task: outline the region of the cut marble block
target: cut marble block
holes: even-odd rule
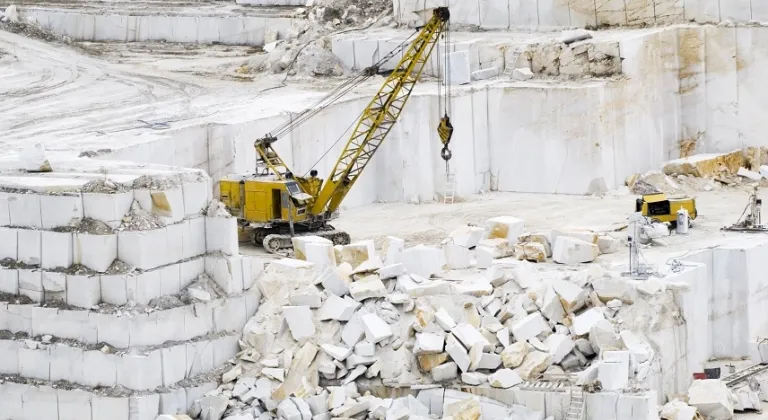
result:
[[[210,179],[206,177],[206,180],[201,182],[183,182],[182,187],[183,192],[184,212],[186,216],[193,216],[201,214],[208,204],[208,196],[211,188]]]
[[[206,252],[206,244],[205,217],[193,217],[181,223],[185,226],[182,233],[182,255],[183,259],[187,259],[205,254]]]
[[[523,233],[525,222],[521,219],[510,216],[501,216],[486,220],[486,239],[506,239],[509,243],[513,245],[518,242],[518,237]]]
[[[101,295],[100,276],[76,275],[68,275],[66,279],[67,285],[66,296],[66,300],[69,305],[85,308],[90,308],[101,301]]]
[[[69,195],[44,195],[40,196],[41,204],[41,209],[45,209],[41,214],[41,224],[44,229],[52,229],[58,227],[67,226],[80,220],[83,218],[83,203],[81,193]]]
[[[117,257],[118,251],[118,238],[116,234],[103,235],[99,235],[80,233],[75,233],[73,238],[74,244],[73,250],[74,254],[73,261],[76,264],[80,264],[93,270],[99,272],[105,272],[111,265]]]
[[[206,245],[206,252],[211,253],[220,252],[227,255],[237,255],[239,251],[239,246],[237,230],[237,219],[224,217],[205,217]]]
[[[18,230],[14,228],[0,227],[0,260],[6,259],[17,260],[18,258]]]
[[[10,215],[10,225],[18,227],[42,228],[41,196],[36,194],[9,194],[7,199]]]
[[[322,243],[308,243],[305,248],[306,256],[306,261],[314,263],[318,270],[323,270],[327,268],[332,268],[336,266],[336,260],[334,248],[332,244]]]
[[[452,53],[443,55],[443,62],[445,62],[445,55],[449,61],[449,66],[448,71],[444,70],[443,79],[443,84],[459,85],[466,84],[471,81],[471,74],[469,60],[469,56],[467,51],[459,51]]]
[[[118,247],[117,258],[122,261],[139,269],[146,270],[154,268],[174,262],[170,260],[167,245],[167,232],[166,228],[142,231],[122,231],[118,233]]]
[[[118,227],[122,222],[123,217],[129,212],[134,199],[133,191],[113,194],[89,193],[83,193],[83,211],[84,217],[90,218],[101,221],[113,228]]]
[[[4,267],[0,266],[0,292],[14,295],[18,294],[19,289],[19,285],[18,270]]]
[[[250,257],[236,256],[205,256],[205,271],[211,278],[227,295],[231,295],[240,293],[244,290],[243,269],[243,260],[250,262]],[[253,283],[251,279],[248,283]]]
[[[294,258],[301,260],[307,260],[307,244],[322,244],[329,245],[333,248],[333,242],[328,239],[317,236],[311,235],[306,236],[299,236],[292,238],[292,242],[294,251]]]
[[[403,251],[400,256],[400,261],[410,273],[416,274],[420,276],[428,278],[442,271],[442,268],[445,263],[445,257],[443,253],[440,249],[423,245],[419,245],[409,248]]]
[[[42,245],[41,258],[41,268],[46,269],[67,268],[71,266],[73,262],[73,234],[69,232],[42,231],[41,236]]]
[[[152,212],[158,215],[168,224],[180,222],[185,216],[184,199],[182,188],[172,188],[167,190],[157,191],[151,191],[150,194],[152,202]]]
[[[18,235],[18,261],[28,265],[41,265],[42,249],[42,232],[38,230],[20,229],[17,231]]]

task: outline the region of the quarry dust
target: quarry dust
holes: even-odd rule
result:
[[[57,227],[51,230],[58,232],[68,232],[101,235],[108,235],[113,233],[113,230],[108,225],[101,221],[85,217],[73,225]]]
[[[82,187],[82,192],[85,193],[113,194],[122,192],[126,192],[128,189],[124,185],[110,181],[109,179],[100,179],[98,180],[94,180],[87,183]]]

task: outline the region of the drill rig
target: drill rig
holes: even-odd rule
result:
[[[754,186],[753,192],[750,194],[750,198],[748,203],[739,220],[733,225],[721,229],[725,231],[746,232],[768,232],[768,227],[762,224],[761,211],[762,201],[758,196],[759,186]]]
[[[398,119],[413,89],[441,36],[447,46],[450,41],[447,32],[450,15],[446,6],[433,9],[431,18],[419,29],[409,46],[404,44],[332,91],[308,109],[254,142],[257,159],[255,173],[231,175],[220,180],[220,199],[232,215],[237,216],[240,228],[251,228],[251,241],[271,253],[277,253],[281,250],[292,248],[292,236],[315,235],[329,239],[336,245],[348,245],[351,237],[345,232],[337,230],[328,222],[336,217],[340,205]],[[402,56],[377,93],[364,110],[328,178],[324,180],[317,177],[317,171],[312,169],[307,176],[296,176],[272,146],[275,142],[367,80],[380,73],[380,67],[401,51]],[[436,130],[443,145],[441,156],[446,162],[446,169],[452,153],[448,147],[453,131],[447,109],[450,92],[446,87],[445,107]]]

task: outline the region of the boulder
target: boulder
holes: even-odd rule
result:
[[[485,239],[505,239],[510,245],[514,245],[517,241],[519,236],[523,233],[525,222],[521,219],[510,216],[501,216],[486,220],[486,232]]]
[[[529,351],[529,345],[524,341],[519,341],[505,348],[502,352],[501,355],[502,362],[505,368],[516,368],[522,364]]]
[[[613,327],[608,320],[602,319],[592,325],[589,331],[589,341],[594,351],[599,354],[605,351],[610,351],[621,350],[624,348],[619,335],[615,332]]]
[[[52,170],[51,166],[42,143],[35,143],[26,147],[19,153],[19,157],[21,164],[21,169],[22,169],[28,172],[51,172]],[[16,12],[14,7],[10,19],[13,20],[12,14]]]
[[[359,265],[375,257],[375,248],[372,240],[366,240],[364,241],[360,241],[343,246],[341,252],[341,262],[345,262],[351,265],[352,268],[356,268]]]
[[[516,370],[522,379],[526,381],[534,380],[540,376],[552,363],[552,358],[550,354],[538,351],[533,351],[528,353],[520,366]]]
[[[513,370],[504,368],[506,369],[501,369],[488,376],[488,381],[491,386],[497,388],[502,388],[504,389],[512,387],[519,384],[523,382],[521,375],[517,372]]]
[[[516,257],[520,260],[524,260],[534,262],[545,262],[547,257],[547,251],[544,245],[539,243],[529,242],[518,244],[515,245],[515,253]]]
[[[621,249],[622,245],[620,240],[607,235],[603,235],[598,237],[597,245],[601,254],[612,254],[617,252]]]
[[[553,260],[558,263],[570,265],[595,261],[599,254],[599,250],[598,245],[578,239],[570,237],[561,236],[556,240],[553,252]]]
[[[677,399],[676,399],[663,406],[659,417],[663,420],[695,420],[697,411],[696,408],[692,407],[685,403]]]
[[[362,278],[349,284],[349,292],[353,299],[359,302],[361,302],[366,299],[373,298],[382,298],[387,296],[387,290],[383,283],[377,274],[369,274]]]
[[[481,418],[481,409],[480,404],[475,398],[467,398],[467,399],[452,403],[446,405],[443,415],[454,420],[477,420]]]
[[[423,245],[418,245],[407,249],[402,252],[399,257],[401,262],[410,273],[427,278],[442,271],[442,269],[445,264],[445,257],[443,253],[440,249]]]
[[[544,247],[545,251],[545,256],[548,258],[552,256],[552,251],[550,239],[549,235],[544,233],[529,233],[518,236],[518,243],[536,243],[540,244]]]
[[[294,251],[294,258],[300,260],[307,260],[307,254],[306,245],[311,243],[331,245],[332,248],[333,244],[331,240],[321,237],[313,235],[308,235],[306,236],[297,236],[292,238],[292,243]],[[333,256],[334,263],[335,261],[335,253]]]
[[[571,330],[574,335],[579,336],[585,335],[591,331],[592,327],[600,321],[605,319],[603,313],[600,308],[591,308],[574,317],[573,316]]]
[[[454,244],[466,248],[474,248],[483,237],[485,233],[485,229],[481,227],[465,225],[457,228],[452,231],[449,236],[450,241]]]
[[[688,403],[691,407],[695,407],[702,415],[711,420],[727,420],[733,418],[734,412],[733,395],[722,380],[709,379],[707,380],[694,380],[688,391]]]
[[[481,252],[480,250],[482,247],[482,252],[490,254],[494,259],[502,258],[514,255],[514,246],[507,240],[503,238],[497,238],[493,239],[484,239],[478,242],[476,249],[476,252]],[[486,267],[477,267],[480,268],[488,268]]]
[[[600,299],[604,303],[614,299],[617,299],[626,304],[632,304],[637,297],[637,291],[633,285],[623,278],[616,276],[603,276],[592,280],[592,285],[597,295]]]

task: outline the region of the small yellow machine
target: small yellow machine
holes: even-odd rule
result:
[[[636,212],[641,212],[643,216],[663,222],[668,222],[674,225],[677,223],[677,211],[681,209],[686,209],[689,215],[689,220],[694,220],[697,216],[695,198],[686,197],[676,198],[669,198],[665,193],[657,193],[653,194],[647,194],[636,200]]]
[[[380,59],[378,63],[366,69],[332,91],[313,106],[294,117],[254,143],[257,159],[254,173],[230,175],[220,180],[220,198],[230,212],[237,217],[241,228],[251,228],[251,241],[273,253],[292,247],[292,237],[299,235],[316,235],[332,240],[334,244],[349,244],[350,238],[346,232],[338,231],[327,222],[335,218],[341,204],[398,119],[415,85],[438,42],[444,39],[446,52],[450,47],[450,39],[442,34],[447,31],[450,15],[447,7],[439,7],[432,10],[432,16],[420,30],[409,45],[404,42],[400,47]],[[400,57],[398,63],[386,78],[381,88],[363,111],[353,132],[327,179],[317,178],[317,170],[311,170],[308,175],[296,176],[271,145],[371,77],[382,74],[379,67]],[[446,170],[451,153],[448,147],[453,130],[448,114],[450,90],[449,84],[444,90],[445,96],[442,101],[438,134],[443,146],[441,156],[446,162]]]

